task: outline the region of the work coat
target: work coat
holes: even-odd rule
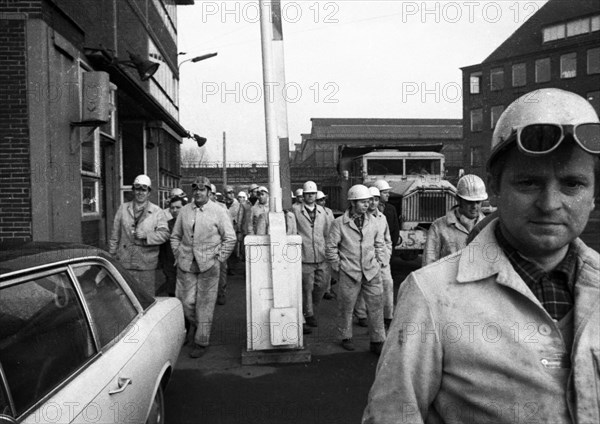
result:
[[[385,215],[377,209],[375,214],[368,213],[372,215],[380,229],[384,235],[384,242],[385,248],[388,253],[388,261],[382,264],[383,267],[388,266],[391,259],[393,246],[392,247],[392,242],[387,219]]]
[[[427,238],[422,257],[422,262],[423,266],[427,265],[464,248],[467,244],[467,239],[470,231],[466,229],[457,216],[459,206],[455,206],[446,213],[446,215],[435,220],[431,225],[427,234]],[[475,224],[484,219],[484,215],[480,213]]]
[[[170,243],[179,268],[184,271],[189,272],[195,258],[200,272],[204,272],[211,268],[217,260],[221,263],[225,262],[231,254],[235,246],[236,238],[230,218],[226,209],[209,200],[205,205],[199,207],[193,202],[184,206],[180,211],[171,234]]]
[[[160,245],[169,239],[169,228],[163,210],[149,201],[136,225],[133,202],[127,202],[120,205],[115,216],[109,242],[109,253],[115,257],[126,269],[139,270],[151,270],[157,268]],[[135,232],[140,228],[146,237],[145,239],[136,239]]]
[[[269,202],[263,205],[258,202],[250,208],[250,215],[249,219],[247,223],[247,234],[252,234],[250,235],[258,234],[257,232],[258,218],[263,214],[268,214],[269,210]]]
[[[384,244],[384,235],[369,212],[365,214],[362,231],[358,229],[348,210],[342,215],[333,221],[326,243],[326,260],[331,263],[332,269],[337,272],[342,271],[359,283],[364,275],[367,281],[372,279],[380,272],[381,264],[389,262],[389,256]]]
[[[302,263],[320,263],[326,261],[325,252],[327,233],[330,223],[325,210],[321,206],[315,205],[316,209],[314,223],[311,219],[304,205],[291,208],[296,221],[297,233],[302,239]]]
[[[466,249],[410,274],[401,286],[394,318],[382,354],[363,418],[363,423],[374,424],[419,423],[507,423],[523,422],[588,424],[600,422],[600,256],[578,239],[573,242],[578,256],[573,309],[559,322],[554,321],[515,270],[498,245],[494,233],[495,221],[484,228]]]

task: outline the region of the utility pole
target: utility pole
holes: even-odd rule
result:
[[[222,189],[224,193],[225,192],[225,188],[227,185],[227,170],[226,149],[226,133],[227,132],[223,131],[223,185]]]

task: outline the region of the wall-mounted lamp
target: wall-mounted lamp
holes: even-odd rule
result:
[[[114,66],[123,65],[131,67],[137,70],[139,76],[142,81],[146,81],[156,73],[160,64],[143,58],[139,55],[134,53],[128,52],[130,60],[120,60],[115,56],[113,51],[101,46],[97,48],[89,47],[84,47],[84,54],[92,61],[102,62],[106,65]]]
[[[190,62],[194,63],[214,57],[218,55],[218,51],[213,53],[209,53],[204,55],[198,56],[188,59],[185,60],[179,63],[178,68],[179,69],[183,63]],[[179,55],[184,55],[187,53],[183,52],[180,52]]]
[[[202,147],[206,144],[207,140],[205,137],[202,137],[194,133],[192,133],[188,131],[188,136],[186,137],[195,140],[198,146],[198,147]]]

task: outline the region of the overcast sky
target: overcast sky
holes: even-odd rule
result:
[[[462,78],[460,67],[480,63],[546,1],[363,1],[359,0],[325,1],[283,1],[282,5],[288,122],[290,145],[300,142],[302,133],[310,133],[312,118],[462,118]],[[219,56],[200,62],[183,64],[180,70],[180,121],[184,127],[207,138],[206,157],[211,161],[222,161],[222,133],[227,132],[227,161],[241,163],[266,161],[266,145],[262,88],[262,62],[257,1],[197,1],[195,6],[178,6],[178,50],[188,53],[179,60],[216,51]]]

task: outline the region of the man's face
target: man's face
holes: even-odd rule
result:
[[[367,212],[370,203],[370,199],[364,199],[360,200],[356,200],[352,201],[352,205],[353,213],[356,214],[361,215]]]
[[[303,203],[304,199],[303,196],[296,196],[296,199],[298,203]]]
[[[567,245],[580,235],[586,226],[590,214],[594,207],[594,157],[570,143],[563,143],[559,148],[549,154],[541,156],[525,156],[516,149],[507,152],[506,164],[502,173],[499,186],[491,182],[498,198],[498,210],[505,237],[524,255],[532,257],[548,257],[566,252]]]
[[[183,206],[182,203],[182,201],[178,200],[180,201],[172,202],[171,203],[169,207],[169,210],[174,219],[175,218],[177,218],[179,212]]]
[[[389,190],[382,190],[384,191],[380,191],[380,201],[383,203],[387,203],[389,199]]]
[[[244,203],[246,201],[246,197],[244,196],[238,196],[237,198],[240,203]]]
[[[254,189],[250,191],[249,195],[252,197],[258,197],[258,194],[257,189]]]
[[[371,212],[371,213],[376,211],[380,202],[380,197],[376,196],[375,196],[371,198],[369,202],[368,211]]]
[[[147,201],[149,197],[150,192],[150,188],[146,186],[136,184],[133,189],[134,191],[134,199],[136,203],[143,203]]]
[[[235,199],[235,195],[234,191],[228,191],[226,194],[227,199],[231,201],[233,201]]]
[[[460,214],[470,219],[474,219],[480,215],[482,202],[480,201],[468,201],[462,198],[458,198],[459,202],[459,207],[458,209]]]
[[[202,205],[208,202],[210,190],[205,186],[200,186],[198,187],[193,188],[193,195],[195,203],[199,205]]]
[[[322,206],[320,207],[325,207],[326,201],[326,199],[325,198],[321,198],[323,199],[316,200],[317,205]]]
[[[269,197],[267,192],[261,191],[257,193],[258,201],[259,203],[263,205],[267,203]]]
[[[315,203],[316,199],[316,193],[303,193],[303,197],[304,203],[308,205],[312,205]]]

